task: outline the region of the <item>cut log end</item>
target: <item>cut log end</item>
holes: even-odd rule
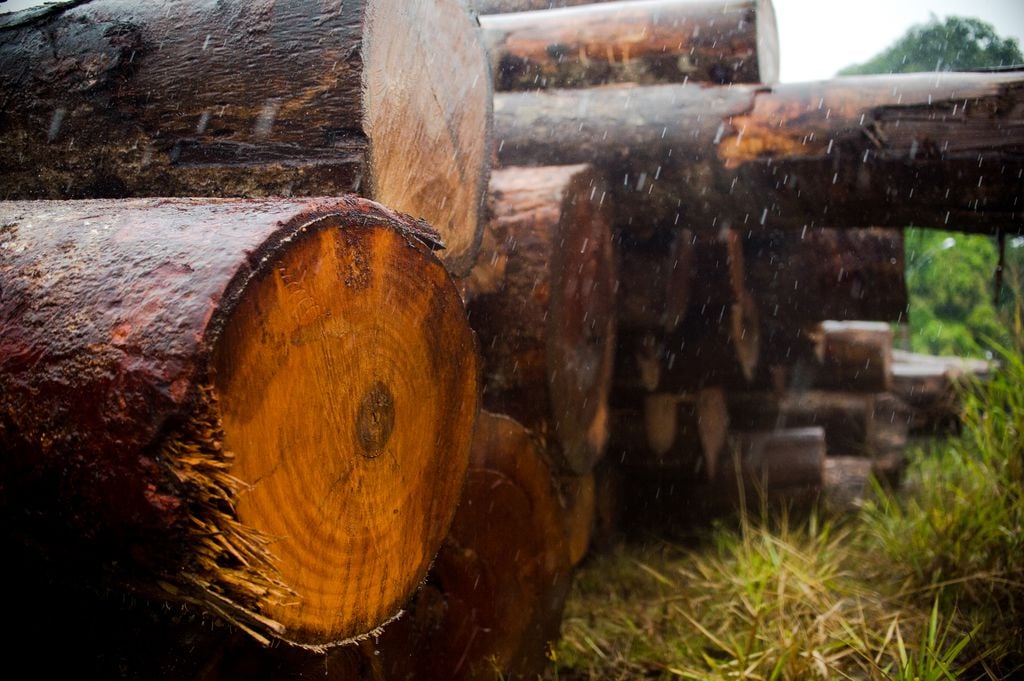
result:
[[[375,199],[394,209],[426,220],[439,231],[447,247],[441,256],[452,273],[463,275],[472,267],[482,232],[482,208],[488,180],[491,143],[491,76],[475,21],[460,1],[390,0],[371,5],[364,45],[366,68],[363,80],[367,98],[366,126],[370,141]],[[438,45],[444,45],[444,58],[439,58]]]
[[[575,173],[564,206],[558,235],[561,247],[554,250],[551,264],[552,294],[546,355],[555,426],[566,460],[576,473],[588,473],[604,452],[608,436],[608,397],[611,386],[615,341],[615,264],[609,211],[600,199],[599,181],[590,171]]]
[[[435,548],[446,533],[467,459],[449,453],[467,451],[476,391],[473,342],[458,307],[458,297],[439,265],[423,268],[421,251],[396,232],[383,228],[355,229],[320,230],[289,251],[246,291],[225,325],[214,352],[214,387],[224,427],[224,448],[235,454],[231,472],[246,488],[237,498],[238,521],[268,539],[280,581],[295,598],[262,597],[260,613],[282,626],[281,637],[298,644],[323,645],[371,631],[398,610],[411,589],[423,578]],[[441,350],[455,362],[436,362]]]
[[[479,393],[476,344],[455,286],[416,222],[364,199],[347,197],[313,201],[172,199],[5,203],[0,212],[10,249],[0,249],[0,286],[16,306],[0,304],[0,450],[11,453],[1,461],[0,507],[20,510],[10,531],[43,554],[68,553],[93,572],[82,583],[199,604],[265,643],[274,638],[317,649],[371,632],[396,613],[422,579],[451,522],[467,465]],[[47,519],[38,533],[33,517]]]

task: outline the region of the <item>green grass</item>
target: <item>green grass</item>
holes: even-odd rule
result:
[[[783,516],[767,520],[750,515],[736,523],[717,525],[697,548],[663,543],[622,546],[582,568],[566,609],[561,643],[553,650],[549,679],[914,679],[1019,678],[1024,672],[1024,360],[1019,348],[1002,351],[1003,371],[990,383],[966,387],[963,435],[913,452],[905,490],[894,494],[877,487],[872,498],[853,516],[830,519],[822,512],[797,520]]]

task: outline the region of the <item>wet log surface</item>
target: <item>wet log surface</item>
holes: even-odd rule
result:
[[[906,321],[908,301],[905,274],[903,230],[878,228],[842,229],[817,228],[798,231],[753,231],[745,241],[746,264],[745,273],[751,290],[756,291],[763,321],[776,320],[778,324],[798,325],[813,321],[833,320]]]
[[[554,166],[543,168],[504,169],[494,173],[491,184],[492,218],[488,225],[477,265],[464,282],[471,322],[477,332],[484,361],[484,405],[489,409],[511,415],[554,444],[552,452],[561,467],[579,474],[587,473],[603,453],[607,437],[608,406],[615,338],[615,268],[608,203],[602,177],[588,166]]]
[[[729,422],[724,390],[718,388],[708,388],[695,393],[683,394],[655,393],[646,397],[641,410],[618,410],[614,412],[609,450],[612,460],[628,467],[675,469],[696,479],[713,480],[716,476],[725,447]]]
[[[859,322],[855,321],[841,322],[827,321],[821,325],[824,351],[822,365],[816,370],[813,382],[814,388],[841,390],[849,392],[881,393],[889,391],[892,387],[893,376],[892,371],[892,330],[888,324],[881,322]]]
[[[961,406],[957,391],[973,380],[986,381],[994,369],[995,364],[984,360],[945,356],[936,356],[893,350],[893,393],[909,406],[912,414],[911,429],[920,432],[956,432],[959,428],[959,418]]]
[[[21,550],[55,551],[152,597],[197,603],[262,640],[275,637],[314,648],[368,632],[395,614],[423,576],[452,519],[466,465],[478,397],[476,348],[457,289],[431,250],[438,237],[427,226],[362,198],[308,200],[157,199],[120,201],[11,202],[0,207],[0,446],[7,453],[0,467],[0,509]]]
[[[628,235],[620,233],[617,242],[618,269],[617,316],[620,329],[670,332],[676,329],[685,317],[690,303],[694,265],[694,234],[689,230],[681,229],[676,231],[663,230],[643,240],[630,239]]]
[[[616,209],[636,219],[708,232],[730,226],[740,230],[918,226],[988,233],[998,226],[1014,230],[1024,225],[1024,209],[1018,200],[1020,179],[1024,171],[1024,77],[1020,72],[915,74],[842,78],[821,82],[771,86],[738,85],[714,89],[693,85],[618,86],[533,93],[503,93],[494,97],[499,160],[503,165],[590,162],[606,168],[612,179]]]
[[[438,681],[493,678],[533,679],[545,667],[547,642],[557,640],[564,602],[571,580],[571,562],[563,512],[553,482],[552,471],[529,431],[508,417],[481,412],[474,441],[473,453],[462,501],[448,537],[435,562],[427,582],[412,602],[409,615],[386,628],[376,647],[385,679],[434,679]]]
[[[721,84],[775,82],[778,76],[778,35],[773,8],[769,0],[632,0],[553,10],[485,16],[480,18],[497,90],[507,91],[590,86],[618,82],[644,83],[701,82]]]
[[[0,22],[0,144],[6,149],[0,162],[0,197],[14,199],[107,198],[158,196],[312,196],[357,193],[436,225],[448,249],[440,257],[458,274],[471,267],[482,229],[481,210],[491,153],[490,76],[477,26],[460,0],[389,0],[331,1],[312,11],[307,2],[159,1],[142,3],[96,0],[7,15]]]

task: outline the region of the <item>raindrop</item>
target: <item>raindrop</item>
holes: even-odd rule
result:
[[[205,131],[208,125],[211,115],[208,111],[204,111],[200,116],[198,123],[197,123],[195,131],[197,135],[202,135]]]
[[[52,115],[48,130],[47,137],[48,141],[51,142],[55,140],[59,133],[66,113],[66,109],[61,107],[55,109]]]
[[[254,134],[258,137],[266,137],[270,132],[274,124],[281,102],[279,99],[266,100],[262,109],[258,115],[254,128]]]

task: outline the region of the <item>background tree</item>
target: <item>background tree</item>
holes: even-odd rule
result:
[[[994,272],[998,257],[995,240],[989,237],[923,229],[906,229],[907,282],[910,298],[910,348],[920,352],[984,356],[993,344],[1009,345],[1010,337],[1000,311],[1021,290],[1021,274],[1024,269],[1024,237],[1008,238],[1006,248],[1008,265],[999,306],[993,300]],[[965,70],[1024,64],[1024,56],[1016,39],[999,37],[992,25],[974,18],[951,16],[940,22],[934,15],[927,24],[913,26],[891,46],[865,62],[842,69],[839,75]]]

